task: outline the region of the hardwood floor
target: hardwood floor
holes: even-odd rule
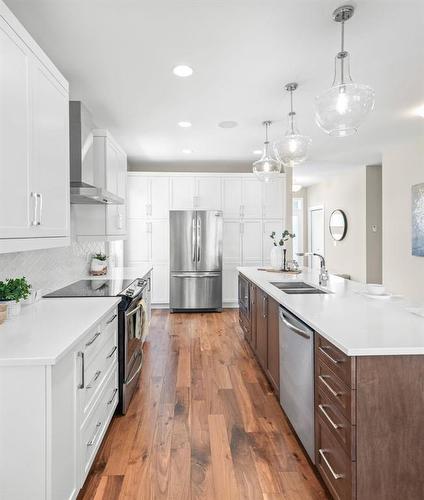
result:
[[[126,416],[114,418],[83,489],[80,493],[78,500],[153,499],[206,499],[229,500],[238,499],[291,500],[326,499],[327,494],[311,468],[289,427],[269,384],[252,356],[239,328],[237,310],[226,310],[222,313],[192,314],[171,314],[162,310],[154,310],[149,336],[145,346],[146,356],[140,384]]]

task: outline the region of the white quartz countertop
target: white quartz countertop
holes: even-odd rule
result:
[[[295,275],[264,271],[260,271],[255,267],[237,267],[238,271],[263,290],[283,306],[348,355],[353,356],[380,355],[411,355],[424,354],[424,318],[413,314],[407,310],[407,301],[401,297],[381,298],[368,298],[361,293],[366,291],[366,285],[331,275],[327,287],[320,287],[334,293],[313,295],[289,295],[272,285],[271,282],[302,281],[318,287],[318,272],[305,268],[301,274]]]
[[[54,364],[72,348],[96,322],[105,316],[113,307],[118,305],[121,299],[117,297],[99,298],[90,297],[88,298],[52,298],[42,299],[34,304],[22,307],[22,312],[18,317],[10,319],[0,325],[0,366],[33,365],[49,365]]]

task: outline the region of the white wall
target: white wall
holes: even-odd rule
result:
[[[424,301],[424,257],[411,256],[411,185],[424,182],[424,134],[408,143],[387,148],[383,153],[383,282],[390,291],[402,294],[413,299]]]
[[[362,166],[333,177],[319,184],[314,185],[307,188],[308,207],[323,205],[324,211],[325,255],[328,269],[332,273],[349,274],[353,280],[365,282],[366,276],[366,167]],[[344,211],[347,217],[348,227],[346,236],[341,242],[335,242],[332,238],[328,229],[329,217],[336,208]]]

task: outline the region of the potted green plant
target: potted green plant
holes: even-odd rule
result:
[[[99,276],[108,274],[107,273],[107,257],[105,253],[100,252],[95,254],[94,254],[91,261],[90,270],[90,274],[94,276]]]
[[[11,317],[19,315],[21,308],[21,300],[27,299],[30,294],[31,285],[28,282],[24,276],[20,278],[11,278],[4,281],[0,281],[0,303],[7,305],[7,313],[8,317]]]
[[[285,246],[286,241],[295,237],[295,234],[291,233],[287,229],[282,232],[280,239],[278,239],[275,230],[270,235],[270,237],[273,241],[273,246],[271,250],[270,261],[271,259],[271,267],[279,270],[281,269],[286,270],[286,256],[287,250]]]

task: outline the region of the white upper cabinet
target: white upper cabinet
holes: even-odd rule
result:
[[[150,178],[137,176],[129,174],[128,179],[128,218],[143,218],[149,216],[150,210]]]
[[[151,255],[150,234],[152,229],[151,222],[137,219],[128,219],[128,238],[125,244],[125,256],[126,264],[143,261],[151,261]]]
[[[262,218],[262,182],[253,177],[251,178],[242,178],[242,217],[247,218]]]
[[[150,180],[151,184],[150,193],[151,191],[150,208],[150,217],[157,219],[164,219],[168,218],[170,205],[169,194],[169,182],[170,184],[169,178],[165,177],[152,177]]]
[[[225,176],[222,180],[222,185],[223,201],[222,206],[224,218],[238,218],[242,216],[242,178],[225,178]]]
[[[275,181],[263,184],[263,218],[276,218],[281,219],[285,211],[285,178],[282,178]]]
[[[68,84],[65,80],[4,4],[0,4],[0,65],[3,70],[0,75],[0,253],[68,245],[69,241],[69,131]]]
[[[222,186],[220,177],[200,177],[196,178],[196,193],[194,199],[194,207],[192,208],[203,210],[221,210],[222,206],[222,202],[221,198],[222,194]]]
[[[174,176],[170,177],[170,195],[171,199],[170,208],[174,210],[194,209],[194,202],[196,194],[196,180],[194,176],[187,176]]]
[[[151,258],[152,262],[169,262],[169,225],[168,221],[158,220],[153,220],[148,224],[150,224],[151,250]]]
[[[262,262],[262,225],[261,221],[244,221],[241,223],[242,227],[242,260],[244,264],[251,262]]]

